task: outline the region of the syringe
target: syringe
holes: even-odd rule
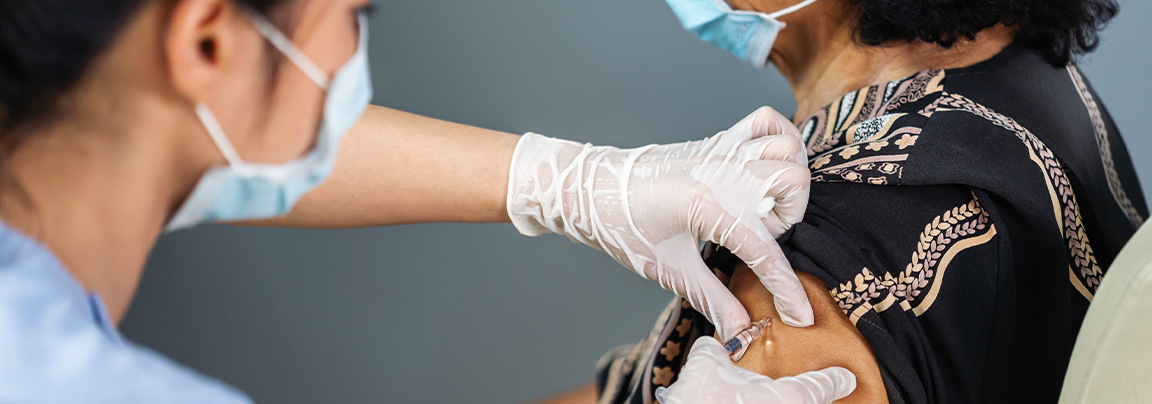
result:
[[[750,344],[759,337],[771,326],[773,322],[771,317],[767,317],[752,324],[724,343],[723,346],[726,351],[734,361],[739,361],[745,353]]]

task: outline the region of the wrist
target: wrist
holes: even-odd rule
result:
[[[533,137],[540,135],[529,132],[520,136],[512,152],[508,171],[504,205],[506,214],[510,221],[521,234],[531,236],[543,234],[541,224],[532,219],[538,213],[539,203],[527,193],[533,187],[523,161],[526,145],[534,141]]]
[[[588,219],[588,210],[594,202],[591,188],[597,175],[596,168],[603,164],[616,148],[597,146],[549,137],[534,133],[526,133],[520,140],[515,148],[510,166],[506,207],[510,219],[520,233],[529,236],[553,233],[564,235],[576,242],[580,242],[598,248],[589,238]]]
[[[554,219],[558,213],[560,195],[554,181],[558,180],[564,167],[571,163],[572,156],[585,146],[578,143],[556,139],[530,132],[522,135],[512,153],[508,177],[508,182],[505,207],[510,220],[521,234],[533,236],[549,233],[565,233],[561,222]]]

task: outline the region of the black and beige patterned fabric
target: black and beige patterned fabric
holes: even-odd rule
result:
[[[1149,213],[1126,148],[1106,110],[1076,67],[1055,68],[1026,47],[1014,45],[990,60],[967,68],[924,71],[910,77],[849,93],[801,123],[814,183],[807,218],[780,239],[794,268],[817,276],[873,349],[893,402],[926,403],[1005,402],[1056,402],[1080,322],[1108,266]],[[637,344],[611,351],[601,362],[598,376],[602,403],[653,403],[653,389],[674,382],[695,337],[714,334],[714,327],[685,303],[677,299],[663,312],[652,332]],[[707,248],[706,261],[724,282],[739,261],[725,250]]]

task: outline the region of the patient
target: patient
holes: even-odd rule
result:
[[[816,314],[816,326],[796,330],[776,321],[766,347],[758,342],[738,365],[775,378],[838,365],[855,372],[859,388],[843,401],[878,403],[1056,402],[1081,321],[1107,267],[1149,213],[1127,151],[1106,109],[1075,65],[1074,58],[1095,48],[1098,31],[1118,10],[1114,0],[822,0],[782,19],[786,24],[768,57],[790,83],[799,105],[795,117],[806,143],[813,183],[810,204],[805,219],[778,240],[803,281]],[[600,363],[596,390],[600,403],[652,404],[654,388],[674,383],[694,340],[715,334],[715,328],[684,302],[677,299],[664,311],[651,333],[637,344],[612,351]],[[757,318],[776,315],[769,295],[730,252],[710,247],[705,250],[706,262]],[[736,9],[775,12],[800,0],[728,0]]]

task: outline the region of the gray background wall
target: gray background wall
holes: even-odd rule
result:
[[[642,337],[671,295],[619,267],[604,255],[555,236],[522,238],[508,225],[439,224],[339,231],[270,230],[208,226],[163,237],[150,261],[139,294],[122,328],[129,337],[243,389],[261,403],[395,403],[467,401],[474,404],[523,402],[589,383],[596,360],[604,351]],[[696,139],[722,130],[762,104],[790,113],[795,105],[783,79],[773,71],[759,72],[684,33],[663,1],[383,0],[372,22],[372,59],[378,104],[444,119],[513,132],[536,131],[559,137],[624,147]],[[1084,69],[1123,130],[1143,179],[1152,179],[1152,140],[1145,131],[1152,85],[1151,26],[1152,4],[1142,0],[1121,0],[1123,11],[1109,28],[1099,52],[1087,59]]]

